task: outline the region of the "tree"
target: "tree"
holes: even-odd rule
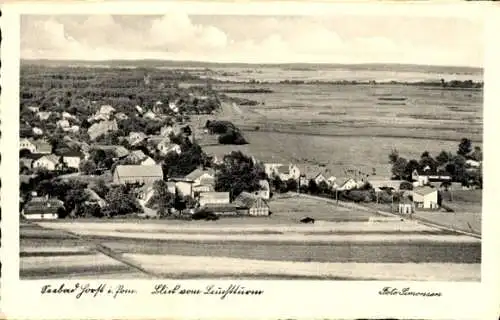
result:
[[[308,185],[308,190],[310,194],[317,194],[319,192],[319,188],[315,180],[314,179],[310,179]]]
[[[472,143],[470,139],[464,138],[463,138],[460,143],[458,147],[457,154],[465,157],[466,156],[472,151]]]
[[[399,158],[399,153],[396,149],[392,149],[391,153],[389,155],[389,160],[391,164],[394,164]]]
[[[169,192],[167,184],[164,180],[160,180],[155,182],[153,187],[155,192],[153,196],[147,205],[157,207],[159,216],[164,216],[168,214],[168,210],[174,206],[175,199],[175,195]]]
[[[406,159],[404,158],[398,158],[393,164],[391,171],[393,176],[398,177],[396,178],[401,179],[404,177],[406,168],[408,163]]]
[[[439,165],[443,165],[448,163],[453,157],[454,156],[450,153],[443,150],[442,150],[436,158],[437,164]]]
[[[321,194],[325,194],[329,192],[330,188],[326,182],[327,181],[322,180],[318,185],[317,183],[318,191]]]
[[[260,190],[259,180],[265,179],[266,175],[263,167],[257,164],[254,164],[253,160],[239,151],[234,151],[224,157],[224,161],[217,172],[215,182],[215,190],[221,192],[231,192],[231,196],[233,199],[239,195],[242,191],[252,192]]]
[[[287,191],[291,191],[296,192],[298,185],[297,181],[294,179],[288,179],[286,182],[286,189]]]
[[[413,184],[409,182],[405,181],[400,184],[400,190],[413,190]]]
[[[407,163],[407,164],[405,168],[405,175],[407,180],[411,180],[412,175],[414,171],[414,170],[418,170],[420,167],[420,166],[419,162],[413,159]]]
[[[483,155],[481,148],[479,146],[475,146],[474,149],[474,150],[470,156],[471,159],[477,161],[482,161]]]
[[[92,161],[88,160],[84,160],[80,162],[79,169],[83,174],[87,175],[94,174],[97,168],[96,164]]]
[[[123,215],[136,212],[142,212],[142,209],[136,199],[130,191],[130,187],[121,185],[111,189],[106,196],[105,200],[107,201],[108,205],[104,211],[104,215],[109,216]]]

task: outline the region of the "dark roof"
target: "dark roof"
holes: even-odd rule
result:
[[[67,157],[76,157],[83,158],[83,153],[77,150],[69,150],[65,152],[61,152],[57,154],[60,156]]]
[[[23,208],[25,216],[27,214],[55,213],[59,209],[64,207],[63,202],[57,199],[47,199],[43,197],[34,197]]]
[[[230,204],[206,204],[200,208],[201,211],[214,212],[212,211],[223,212],[231,212],[236,211],[239,207],[239,206],[233,203],[228,203]]]
[[[235,204],[245,208],[251,208],[257,206],[268,206],[266,202],[261,198],[252,194],[246,192],[242,192],[235,200]]]

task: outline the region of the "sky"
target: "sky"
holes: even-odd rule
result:
[[[188,15],[182,12],[170,12],[164,15],[60,15],[56,16],[38,15],[26,15],[21,17],[21,59],[84,60],[151,59],[254,63],[339,63],[343,64],[372,63],[387,63],[482,67],[484,50],[483,39],[483,22],[479,20],[445,17],[391,16],[356,16],[350,15],[312,16],[284,16]]]

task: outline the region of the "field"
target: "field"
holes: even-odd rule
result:
[[[345,168],[356,168],[367,173],[376,170],[377,175],[389,175],[388,155],[392,149],[397,149],[402,157],[418,159],[425,150],[435,156],[442,150],[455,152],[461,138],[468,137],[478,146],[482,146],[482,92],[471,90],[448,90],[402,85],[306,85],[272,84],[261,85],[219,84],[216,88],[270,88],[273,93],[262,93],[228,94],[233,96],[256,100],[262,103],[255,106],[240,106],[223,104],[222,112],[217,117],[233,121],[243,132],[250,145],[238,146],[208,146],[203,149],[208,153],[222,156],[233,150],[240,150],[267,162],[293,162],[329,171],[334,175],[342,175]],[[390,101],[391,97],[404,97],[404,105],[399,101]],[[390,99],[380,106],[380,98]]]

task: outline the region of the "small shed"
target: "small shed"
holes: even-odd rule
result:
[[[411,215],[413,212],[414,214],[414,205],[412,201],[407,198],[405,198],[399,203],[398,208],[398,210],[399,214],[404,215]]]

